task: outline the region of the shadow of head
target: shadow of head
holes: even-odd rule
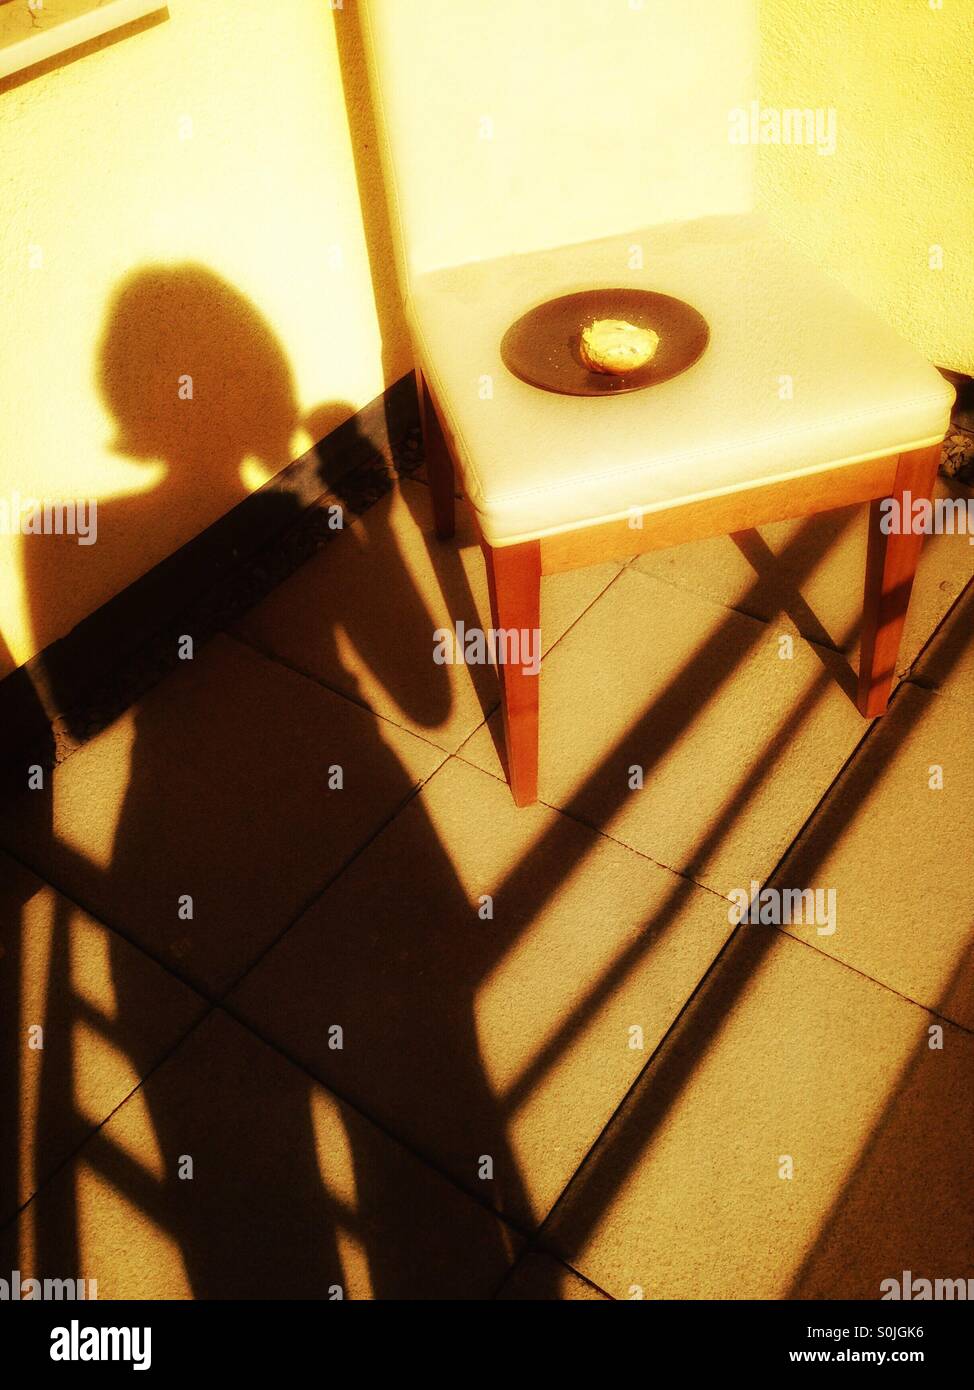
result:
[[[103,399],[117,425],[114,449],[135,459],[164,460],[172,470],[205,465],[211,479],[238,467],[249,456],[277,470],[291,462],[291,438],[298,421],[299,408],[290,364],[272,329],[245,296],[205,266],[185,264],[147,266],[124,279],[110,302],[98,348],[97,381]]]
[[[116,424],[115,450],[137,460],[163,461],[168,470],[165,496],[177,491],[188,505],[226,510],[247,493],[240,471],[245,459],[256,459],[275,474],[292,463],[292,437],[300,426],[319,442],[342,433],[341,455],[358,463],[377,453],[359,430],[351,403],[335,399],[302,417],[289,360],[271,328],[246,297],[207,267],[183,264],[144,266],[120,284],[108,308],[97,356],[98,389]],[[346,575],[324,588],[308,617],[307,645],[331,645],[336,626],[346,631],[366,665],[407,715],[426,728],[443,723],[452,703],[446,674],[432,663],[432,618],[405,565],[396,535],[384,525],[385,512],[371,508],[341,545]],[[296,520],[302,505],[280,493],[262,493],[269,537],[286,522]],[[319,479],[346,503],[344,478],[332,478],[322,461]],[[137,505],[146,524],[162,501],[155,490]],[[428,669],[416,656],[425,649],[430,653]]]

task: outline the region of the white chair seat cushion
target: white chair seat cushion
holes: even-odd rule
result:
[[[463,486],[489,544],[506,545],[655,509],[934,443],[946,432],[954,391],[941,375],[876,315],[752,216],[707,218],[685,224],[636,230],[625,236],[438,270],[415,279],[407,305],[417,358],[434,391],[460,467]],[[701,311],[710,326],[711,341],[702,358],[680,377],[635,393],[599,398],[573,398],[536,389],[510,375],[499,356],[502,335],[518,316],[553,296],[600,286],[644,287],[682,298]],[[641,255],[642,269],[629,268]]]

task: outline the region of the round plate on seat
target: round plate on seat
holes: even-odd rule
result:
[[[504,365],[519,379],[543,390],[577,396],[604,396],[636,391],[677,376],[693,365],[703,353],[709,341],[709,328],[703,316],[685,301],[656,292],[632,288],[608,288],[577,292],[553,299],[525,313],[506,331],[500,347]],[[619,319],[656,332],[661,340],[652,361],[622,377],[589,371],[578,354],[581,332],[596,319]]]

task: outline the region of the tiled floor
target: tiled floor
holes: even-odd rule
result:
[[[486,581],[470,529],[447,547],[434,542],[424,483],[406,479],[259,604],[33,789],[14,786],[0,803],[0,977],[23,1139],[0,1200],[2,1258],[24,1273],[97,1278],[101,1296],[546,1299],[876,1297],[886,1276],[974,1277],[974,1060],[972,831],[972,556],[966,537],[938,537],[924,556],[891,713],[869,727],[849,703],[864,546],[861,515],[844,513],[546,580],[541,805],[518,813],[503,782],[493,673],[432,662],[436,628],[487,623]],[[835,892],[835,927],[731,925],[727,895],[754,882]]]

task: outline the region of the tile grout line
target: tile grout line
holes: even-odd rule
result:
[[[555,640],[543,655],[541,664],[543,672],[544,661],[548,659],[552,653],[592,610],[615,586],[626,572],[627,567],[622,564],[618,570],[599,591],[572,620],[567,627]],[[542,576],[542,585],[546,576]]]
[[[330,683],[319,675],[293,663],[249,635],[230,627],[223,627],[218,630],[221,635],[249,649],[266,660],[310,681],[317,686],[345,699],[385,723],[417,738],[449,756],[456,756],[464,745],[489,722],[499,708],[499,699],[495,699],[486,711],[481,703],[482,716],[479,722],[465,734],[457,748],[444,749],[441,744],[373,708],[364,698],[358,698]],[[542,664],[564,639],[620,579],[625,569],[623,565],[572,620],[543,655]],[[407,481],[421,481],[411,478]]]
[[[569,810],[539,797],[536,805],[541,806],[628,853],[672,876],[676,877],[716,897],[723,902],[729,902],[727,898],[716,889],[686,873],[613,836],[609,831],[586,820]],[[484,768],[463,755],[462,748],[450,757],[474,771],[489,777],[501,786],[510,786],[506,778]]]
[[[198,987],[181,979],[175,972],[99,918],[94,918],[106,930],[114,932],[195,994],[204,1006],[199,1015],[185,1031],[181,1032],[137,1082],[103,1117],[86,1132],[29,1196],[0,1225],[0,1231],[12,1225],[105,1126],[186,1043],[214,1013],[222,1013],[308,1079],[313,1085],[322,1089],[382,1133],[387,1140],[406,1152],[424,1167],[433,1171],[452,1188],[489,1214],[521,1239],[529,1242],[533,1231],[522,1227],[509,1214],[497,1210],[465,1187],[431,1155],[422,1151],[330,1082],[319,1077],[300,1059],[238,1012],[228,997],[259,962],[250,967],[220,995],[205,994]],[[79,910],[93,916],[88,910],[63,894],[59,894]],[[53,884],[47,884],[56,892],[61,893]],[[292,928],[290,923],[281,936]]]
[[[246,968],[226,988],[216,1001],[222,1003],[228,994],[238,989],[251,973],[299,922],[327,893],[351,866],[391,825],[448,763],[450,755],[446,756],[428,776],[417,782],[391,812],[360,845],[356,847],[319,888],[313,890],[296,913]]]
[[[859,978],[882,989],[893,996],[933,1017],[937,1018],[964,1033],[974,1037],[974,1025],[967,1025],[943,1013],[936,1007],[913,998],[892,985],[880,980],[846,961],[823,950],[813,941],[803,938],[777,924],[767,924],[785,938],[805,947],[835,965],[850,972]]]
[[[99,926],[113,934],[180,984],[211,1005],[217,1002],[217,997],[208,991],[208,986],[204,986],[181,974],[173,964],[155,955],[149,948],[130,937],[124,928],[106,919],[105,915],[55,881],[56,875],[49,875],[40,871],[39,867],[23,856],[21,850],[14,850],[3,844],[0,848],[10,859],[65,901],[68,905],[91,919]]]
[[[323,884],[313,889],[295,913],[253,961],[228,983],[221,993],[215,993],[211,986],[181,973],[173,962],[156,954],[148,947],[131,937],[126,929],[56,881],[56,876],[42,872],[39,866],[23,856],[22,852],[0,843],[0,851],[74,908],[117,937],[179,983],[212,1005],[221,1003],[225,995],[238,987],[250,972],[299,920],[318,902],[362,852],[372,844],[449,761],[451,754],[444,754],[443,759],[427,776],[417,781],[367,838],[348,855]]]
[[[181,1033],[131,1089],[114,1105],[108,1113],[88,1130],[66,1154],[63,1158],[6,1220],[0,1222],[0,1231],[6,1230],[15,1223],[77,1157],[80,1152],[143,1087],[150,1078],[179,1051],[183,1045],[217,1009],[218,1005],[206,1000],[207,1006],[186,1030]]]
[[[276,1054],[300,1072],[314,1085],[323,1089],[383,1134],[385,1138],[409,1154],[426,1168],[433,1171],[454,1189],[508,1228],[522,1240],[531,1241],[533,1230],[524,1228],[509,1214],[498,1210],[469,1190],[441,1164],[433,1154],[424,1152],[394,1130],[384,1121],[365,1110],[360,1102],[353,1099],[330,1081],[325,1081],[297,1056],[291,1053],[284,1045],[265,1034],[252,1021],[237,1013],[231,1001],[225,999],[214,1006]]]
[[[297,666],[260,645],[252,639],[227,629],[221,629],[219,635],[257,656],[268,665],[276,666],[345,701],[378,721],[414,738],[446,756],[450,756],[450,750],[445,749],[430,738],[396,721],[374,709],[364,701],[330,684],[316,674]]]
[[[539,798],[537,804],[562,816],[567,820],[663,871],[715,897],[722,903],[729,903],[731,899],[714,887],[671,865],[654,858],[646,852],[619,839],[603,828],[594,824],[565,808]],[[777,873],[785,855],[789,854],[809,826],[811,817],[817,814],[824,798],[831,792],[837,779],[843,775],[847,764],[843,765],[811,811],[809,819],[803,822],[764,882],[769,883],[773,874]],[[457,753],[451,756],[476,772],[483,773],[502,785],[507,785],[506,779],[500,777]],[[849,756],[855,756],[869,732],[865,731],[862,739]]]
[[[424,1168],[434,1172],[455,1191],[495,1219],[512,1234],[528,1243],[531,1239],[531,1231],[523,1229],[506,1213],[496,1210],[464,1187],[432,1158],[417,1149],[333,1085],[322,1080],[282,1046],[266,1036],[220,1000],[210,1005],[173,1043],[122,1099],[78,1141],[24,1202],[5,1220],[0,1223],[0,1231],[8,1229],[43,1195],[58,1176],[75,1161],[83,1149],[108,1125],[111,1120],[188,1042],[192,1035],[216,1014],[224,1015],[302,1075],[314,1086],[324,1091],[375,1129],[393,1146],[407,1153]]]
[[[670,578],[643,570],[635,563],[641,556],[635,555],[624,568],[646,580],[657,581],[672,589],[725,612],[729,612],[769,628],[780,617],[790,617],[783,608],[772,617],[766,618]],[[965,583],[919,648],[907,667],[896,675],[896,684],[901,685],[907,681],[922,685],[913,675],[916,666],[953,615],[963,599],[974,586],[974,577],[970,577]],[[809,646],[846,659],[851,666],[850,658],[854,655],[856,630],[852,632],[848,647],[829,642],[822,642],[805,634],[793,619],[797,637]]]
[[[655,581],[699,601],[770,628],[780,617],[788,618],[787,610],[782,609],[771,617],[763,617],[738,606],[737,604],[721,600],[670,578],[643,570],[634,562],[641,557],[637,554],[626,568],[644,580]],[[796,636],[803,642],[840,657],[846,657],[850,654],[842,648],[832,643],[821,642],[808,636],[794,623]],[[656,552],[643,552],[651,555]]]
[[[556,1255],[551,1251],[543,1248],[532,1239],[521,1252],[515,1262],[500,1280],[490,1301],[497,1301],[505,1285],[514,1275],[519,1267],[533,1254],[540,1255],[549,1259],[591,1288],[608,1301],[618,1301],[592,1280],[577,1269],[561,1255]]]

